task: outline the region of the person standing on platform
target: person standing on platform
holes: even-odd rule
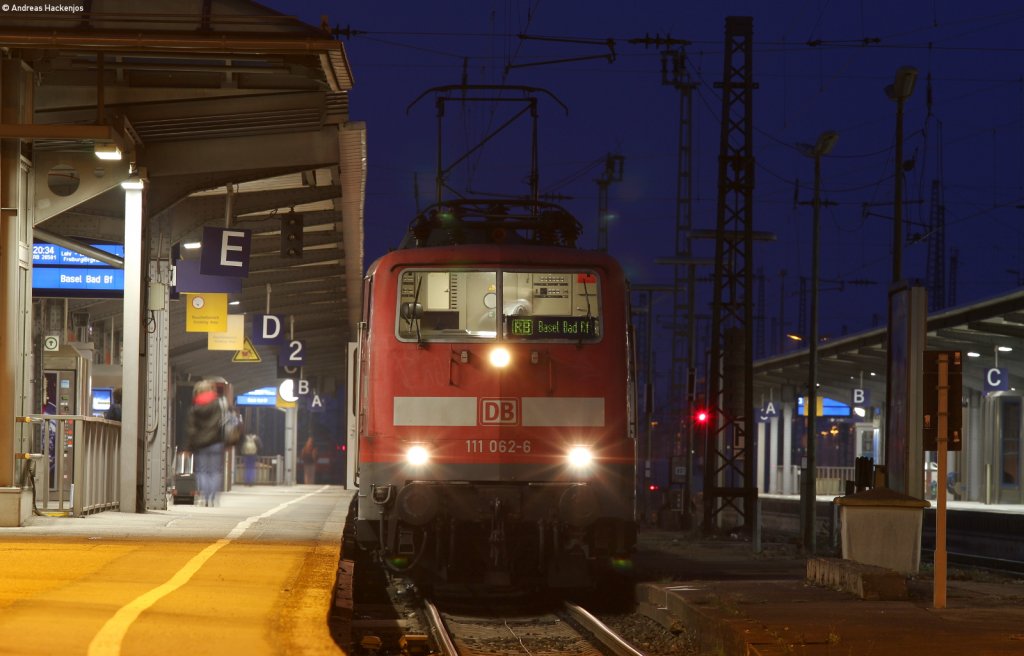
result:
[[[111,405],[104,414],[104,418],[115,421],[121,421],[122,413],[122,389],[118,387],[112,391],[112,396]]]
[[[303,467],[303,480],[305,484],[315,484],[315,470],[317,453],[314,442],[313,437],[309,436],[300,454]]]
[[[240,451],[243,456],[245,469],[244,476],[245,485],[250,486],[254,484],[257,455],[262,446],[259,436],[253,433],[247,433],[242,441]]]
[[[201,380],[193,387],[193,403],[187,418],[186,433],[188,442],[187,447],[195,456],[195,472],[199,499],[198,503],[210,506],[215,505],[217,493],[223,488],[223,467],[224,443],[223,439],[224,405],[221,401],[215,383],[207,380]]]

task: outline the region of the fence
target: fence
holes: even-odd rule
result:
[[[34,510],[48,514],[71,514],[77,516],[119,508],[120,467],[119,463],[120,423],[96,417],[77,415],[31,415],[18,420],[33,424],[32,439],[25,454],[19,454],[26,469],[22,480],[33,487],[34,495]]]
[[[816,495],[845,495],[845,481],[854,480],[855,472],[855,467],[816,467],[816,477],[815,481]],[[798,465],[791,465],[788,479],[791,483],[792,489],[784,489],[784,477],[785,469],[782,465],[776,468],[776,486],[778,490],[771,490],[772,493],[789,494],[799,494],[800,487],[801,469]]]
[[[255,472],[253,484],[258,485],[281,485],[284,481],[284,457],[280,455],[270,455],[264,456],[256,455]],[[245,483],[245,456],[237,455],[237,449],[234,461],[234,482],[236,485]]]

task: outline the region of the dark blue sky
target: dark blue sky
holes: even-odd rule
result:
[[[765,274],[769,327],[784,303],[786,330],[798,332],[799,276],[809,276],[811,207],[800,204],[812,196],[813,163],[794,147],[832,129],[841,135],[833,153],[823,161],[823,197],[834,204],[822,210],[821,334],[832,337],[884,324],[891,263],[895,106],[882,91],[902,64],[919,68],[916,89],[906,105],[904,154],[913,164],[905,174],[904,277],[924,279],[933,180],[943,180],[947,252],[958,249],[955,294],[957,305],[1011,291],[1024,276],[1021,246],[1024,197],[1024,47],[1018,44],[1024,21],[1024,5],[1015,1],[966,3],[959,0],[750,2],[475,1],[279,2],[263,4],[316,25],[325,14],[332,25],[366,32],[343,40],[355,74],[350,116],[368,124],[367,263],[397,244],[415,211],[414,174],[419,174],[420,205],[431,203],[436,149],[433,98],[424,99],[407,113],[406,107],[429,87],[459,83],[527,85],[546,88],[569,107],[568,118],[555,103],[540,101],[541,191],[572,197],[563,203],[585,224],[583,247],[596,246],[597,180],[609,152],[625,156],[624,181],[610,186],[609,203],[617,218],[610,231],[610,251],[621,259],[634,283],[670,282],[671,271],[653,260],[673,253],[679,92],[661,84],[659,49],[628,44],[628,39],[658,34],[688,40],[689,69],[695,82],[694,227],[714,227],[721,100],[714,85],[722,76],[725,16],[752,15],[754,34],[754,110],[756,173],[754,229],[776,233],[777,242],[758,245],[754,266]],[[487,191],[526,193],[528,123],[456,174],[456,183]],[[504,118],[479,105],[464,113],[453,104],[444,128],[455,140],[476,140]],[[508,65],[608,53],[604,45],[521,41],[518,34],[615,41],[615,59],[508,69]],[[711,243],[700,243],[694,254],[711,256]],[[709,311],[710,287],[704,283],[703,311]]]

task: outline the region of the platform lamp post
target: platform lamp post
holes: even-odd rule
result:
[[[895,101],[897,106],[896,121],[893,232],[893,273],[892,282],[897,283],[902,277],[901,265],[902,255],[902,231],[903,187],[902,183],[903,163],[903,119],[905,102],[912,94],[918,71],[914,66],[901,66],[896,72],[894,83],[885,87],[885,92],[888,98]]]
[[[821,158],[831,151],[838,139],[838,134],[833,131],[826,131],[819,136],[815,144],[798,144],[803,155],[814,158],[814,184],[812,232],[812,260],[810,318],[808,391],[805,413],[807,424],[807,455],[806,469],[801,492],[801,500],[804,510],[803,540],[805,552],[809,554],[815,553],[816,451],[817,385],[818,307],[819,285],[819,257],[821,192]]]

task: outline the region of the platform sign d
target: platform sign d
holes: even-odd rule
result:
[[[283,322],[283,317],[280,315],[266,314],[254,314],[252,326],[252,343],[256,345],[276,345],[280,344],[284,341]]]

